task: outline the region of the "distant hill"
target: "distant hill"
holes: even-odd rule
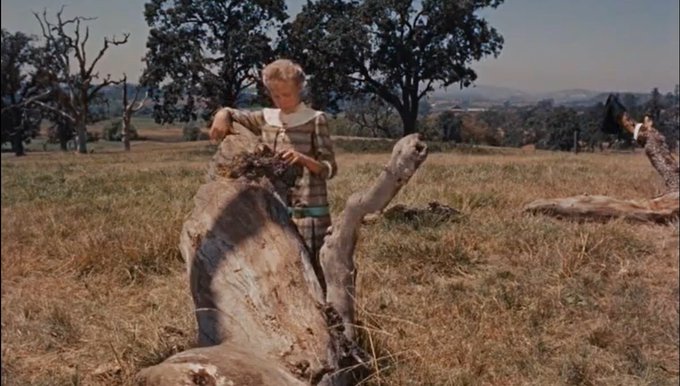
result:
[[[580,106],[592,105],[605,100],[610,91],[598,91],[582,89],[571,89],[546,92],[529,92],[512,88],[484,85],[479,85],[467,88],[461,90],[455,87],[450,87],[446,90],[436,90],[430,97],[430,102],[436,105],[449,104],[473,107],[485,107],[507,103],[514,106],[534,104],[540,100],[551,99],[557,105]],[[638,97],[639,103],[644,103],[649,97],[649,93],[631,93]],[[627,92],[615,91],[623,94]]]
[[[485,85],[478,85],[460,90],[454,85],[445,90],[441,89],[433,92],[429,97],[429,101],[432,105],[435,112],[454,107],[474,108],[495,106],[505,104],[513,106],[533,105],[539,101],[552,98],[554,104],[577,107],[578,106],[590,106],[606,100],[609,91],[600,91],[581,89],[570,89],[547,92],[529,92],[513,88]],[[114,109],[120,108],[122,100],[121,89],[123,85],[113,85],[103,88],[102,93],[109,101],[110,107]],[[255,92],[250,92],[243,95],[242,104],[247,106],[249,101],[255,98]],[[649,98],[649,93],[632,93],[637,97],[639,103],[645,103]],[[150,113],[151,104],[149,100],[147,105],[139,115],[144,115]],[[133,96],[136,85],[128,84],[128,95]],[[625,95],[626,91],[615,91]]]

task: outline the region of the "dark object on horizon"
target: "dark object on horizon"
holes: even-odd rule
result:
[[[619,119],[626,111],[625,107],[619,100],[617,94],[610,94],[607,99],[605,106],[605,113],[603,121],[601,127],[601,131],[608,134],[617,134],[621,132],[621,128],[619,124]]]

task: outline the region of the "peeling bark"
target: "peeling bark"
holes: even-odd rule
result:
[[[328,296],[323,291],[303,241],[289,217],[285,203],[286,186],[291,181],[253,135],[247,134],[243,128],[237,128],[240,134],[226,136],[209,166],[206,180],[194,197],[195,208],[185,222],[181,233],[180,248],[186,263],[198,326],[198,347],[175,355],[158,365],[142,370],[137,377],[140,384],[149,385],[221,384],[270,385],[350,385],[349,369],[368,360],[366,354],[354,343],[352,326],[354,302],[347,294],[355,294],[353,256],[358,226],[365,213],[383,208],[409,179],[426,157],[426,148],[415,135],[404,138],[396,144],[391,160],[373,186],[365,192],[352,196],[321,253],[324,263],[324,276],[330,288]]]

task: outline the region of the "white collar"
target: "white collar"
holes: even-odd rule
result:
[[[295,127],[306,123],[323,113],[310,108],[302,102],[298,107],[295,112],[288,114],[283,113],[280,109],[268,108],[263,109],[264,118],[267,124],[276,127],[287,127]]]

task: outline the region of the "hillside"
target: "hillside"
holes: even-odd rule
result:
[[[467,105],[471,107],[487,107],[495,105],[501,105],[506,103],[512,106],[532,105],[542,100],[552,99],[555,105],[578,106],[590,106],[605,101],[607,96],[611,92],[628,93],[624,91],[597,91],[581,89],[572,89],[533,93],[511,88],[482,85],[478,85],[460,90],[456,87],[452,86],[445,90],[437,90],[430,97],[430,102],[439,105]],[[639,103],[644,103],[649,97],[649,93],[630,93],[637,97]]]

